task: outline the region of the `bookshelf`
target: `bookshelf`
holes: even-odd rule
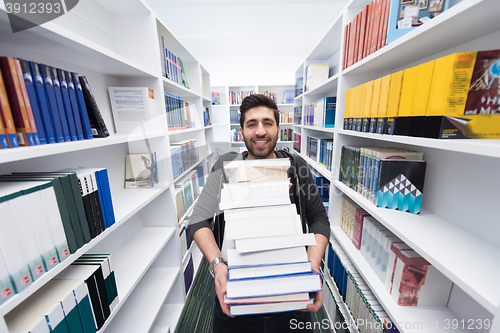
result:
[[[384,135],[342,130],[346,90],[368,81],[456,52],[478,50],[499,49],[500,23],[497,18],[500,11],[494,0],[450,1],[449,9],[428,22],[343,70],[342,63],[345,27],[371,0],[351,0],[333,20],[330,28],[296,71],[295,78],[306,77],[306,66],[315,63],[329,63],[329,77],[318,87],[295,97],[295,106],[304,106],[316,99],[329,96],[337,96],[336,125],[334,129],[320,129],[308,126],[294,125],[294,131],[301,134],[301,155],[314,168],[331,180],[330,205],[331,239],[339,243],[393,322],[442,322],[446,319],[461,321],[473,320],[500,319],[500,291],[494,279],[500,272],[497,258],[500,254],[500,243],[497,236],[500,232],[495,206],[496,190],[500,182],[494,171],[500,167],[500,140],[439,140],[414,137]],[[347,196],[370,214],[386,228],[403,240],[454,283],[447,307],[405,307],[396,305],[367,264],[340,227],[340,211],[342,194]],[[341,149],[343,145],[357,145],[404,148],[423,151],[427,165],[422,214],[416,215],[379,208],[338,181]],[[304,155],[306,136],[320,133],[334,139],[332,171],[326,174],[324,168]],[[498,332],[498,328],[489,329],[474,327],[476,332]],[[401,327],[400,332],[413,332],[412,328]],[[438,326],[437,331],[445,331],[444,326]],[[428,330],[425,325],[419,332]],[[328,292],[324,297],[333,297]],[[335,311],[334,307],[326,310]]]
[[[147,332],[157,326],[169,326],[173,331],[181,311],[170,311],[174,308],[181,310],[186,298],[182,269],[183,265],[180,241],[177,235],[174,183],[170,154],[170,143],[195,139],[200,158],[186,173],[200,163],[205,165],[205,177],[214,162],[213,138],[214,130],[212,126],[205,127],[203,121],[203,108],[211,109],[210,75],[169,30],[159,17],[142,0],[106,1],[89,0],[80,3],[68,13],[43,25],[16,34],[12,34],[4,3],[0,4],[0,47],[2,56],[18,57],[73,71],[86,76],[109,131],[110,137],[40,146],[0,150],[0,175],[17,171],[54,171],[66,168],[85,167],[107,167],[116,220],[115,224],[80,248],[67,259],[51,270],[30,286],[0,306],[0,333],[9,333],[4,317],[23,302],[29,302],[31,296],[83,254],[111,253],[118,291],[119,303],[100,331],[113,332],[128,331]],[[118,135],[115,131],[107,86],[149,87],[155,91],[154,119],[158,126],[156,130],[146,129]],[[160,183],[151,189],[124,190],[126,153],[156,151]],[[168,131],[165,109],[164,91],[180,96],[193,104],[195,125],[191,130]],[[163,35],[170,50],[183,59],[190,90],[162,76],[158,32]],[[191,250],[197,270],[202,255],[194,243]],[[168,316],[160,315],[168,312]]]

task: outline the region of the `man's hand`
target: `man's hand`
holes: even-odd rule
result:
[[[308,311],[312,312],[316,312],[322,307],[323,301],[324,291],[317,291],[319,292],[311,293],[312,297],[314,297],[314,300],[313,304],[308,305],[307,310]]]
[[[222,311],[228,316],[230,316],[230,309],[228,305],[224,303],[224,297],[226,294],[226,284],[228,272],[228,267],[225,263],[220,263],[215,266],[214,271],[215,286],[216,294],[218,298]]]

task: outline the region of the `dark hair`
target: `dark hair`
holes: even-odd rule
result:
[[[279,112],[276,104],[273,99],[265,95],[261,94],[254,94],[248,96],[244,98],[241,104],[240,109],[241,116],[240,117],[240,124],[241,128],[244,128],[245,117],[245,113],[249,110],[256,107],[262,106],[267,107],[273,111],[277,126],[279,123]]]

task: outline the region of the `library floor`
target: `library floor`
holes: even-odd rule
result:
[[[212,332],[212,326],[213,306],[215,295],[214,283],[208,271],[208,262],[203,258],[195,278],[185,305],[181,314],[176,328],[174,333],[208,333]],[[313,313],[312,317],[315,321],[320,322],[327,317],[323,306],[317,313]],[[316,328],[313,333],[333,333],[333,331],[320,328]]]

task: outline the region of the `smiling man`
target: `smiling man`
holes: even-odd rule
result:
[[[213,319],[213,332],[296,332],[295,327],[291,324],[304,323],[301,327],[312,327],[310,312],[316,312],[322,307],[323,291],[314,293],[314,303],[310,305],[306,311],[294,311],[279,313],[230,317],[230,311],[229,306],[223,302],[226,291],[226,283],[228,272],[228,268],[225,263],[228,258],[222,258],[221,251],[224,232],[224,214],[218,210],[218,197],[222,183],[228,182],[222,168],[225,162],[235,160],[254,159],[289,158],[291,163],[288,173],[292,183],[290,191],[290,199],[301,213],[301,219],[303,230],[315,234],[317,245],[308,247],[307,253],[313,270],[319,271],[320,263],[327,245],[330,233],[329,221],[318,191],[306,162],[298,155],[275,149],[279,134],[279,112],[274,101],[265,95],[255,94],[243,99],[240,109],[241,114],[240,123],[240,129],[248,151],[241,154],[231,152],[220,156],[207,179],[206,183],[195,207],[190,221],[194,239],[210,265],[209,269],[214,279],[216,294]],[[215,218],[213,230],[210,224]],[[307,329],[300,332],[313,332]]]

